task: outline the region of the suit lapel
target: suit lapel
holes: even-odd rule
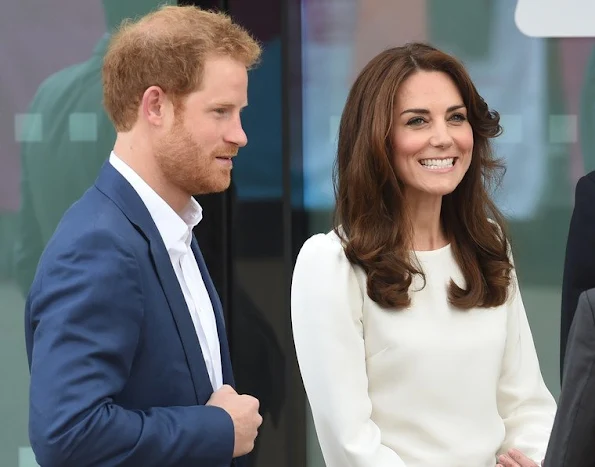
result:
[[[213,391],[201,348],[185,299],[161,236],[146,207],[134,189],[126,180],[108,161],[104,165],[96,182],[96,187],[107,196],[115,202],[130,221],[142,233],[149,243],[151,255],[153,259],[156,272],[160,281],[176,325],[188,364],[198,404],[204,404],[210,397]]]
[[[228,384],[234,386],[234,380],[229,351],[228,342],[225,326],[223,311],[220,299],[212,281],[205,262],[197,242],[193,234],[191,246],[197,262],[200,272],[209,295],[215,316],[220,344],[223,379],[224,384]]]
[[[155,266],[176,324],[191,372],[198,403],[203,405],[210,397],[213,390],[205,363],[203,354],[189,310],[173,268],[168,254],[163,243],[159,237],[159,241],[151,241],[151,252],[155,262]]]

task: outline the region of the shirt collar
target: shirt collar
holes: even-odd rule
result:
[[[177,250],[185,253],[185,248],[189,247],[192,239],[192,230],[202,219],[202,208],[196,200],[191,197],[188,204],[180,216],[129,166],[112,151],[110,155],[109,162],[133,187],[147,208],[161,236],[168,251]]]

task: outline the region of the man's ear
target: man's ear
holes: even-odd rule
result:
[[[143,119],[154,126],[163,126],[168,118],[168,114],[173,111],[173,106],[169,98],[161,88],[157,86],[150,86],[144,93],[142,97],[141,110]]]

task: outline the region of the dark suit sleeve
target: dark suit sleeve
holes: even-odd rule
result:
[[[575,204],[570,225],[567,243],[562,290],[561,321],[560,352],[560,358],[561,378],[563,379],[566,346],[569,332],[577,305],[579,295],[584,291],[595,287],[595,172],[592,172],[580,179],[576,187]]]
[[[547,450],[545,467],[583,467],[592,466],[595,458],[595,443],[593,443],[593,433],[595,433],[595,319],[593,313],[593,301],[595,297],[595,290],[581,294],[569,336],[566,366],[564,372],[564,381],[554,425]]]
[[[132,467],[200,466],[211,467],[230,467],[234,445],[234,427],[230,416],[221,408],[209,406],[157,407],[146,410],[127,410],[114,403],[114,396],[123,390],[130,373],[143,322],[143,294],[138,264],[134,256],[123,248],[123,242],[109,232],[95,232],[81,235],[65,252],[53,253],[59,248],[51,243],[40,265],[39,278],[34,282],[28,302],[27,343],[31,368],[30,411],[30,439],[39,464],[45,467],[127,466]]]

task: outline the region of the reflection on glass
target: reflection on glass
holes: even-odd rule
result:
[[[0,147],[4,148],[0,156],[0,304],[0,370],[2,374],[0,388],[0,413],[5,414],[0,421],[0,466],[32,467],[36,465],[29,444],[27,431],[28,371],[24,350],[23,319],[24,298],[32,281],[40,255],[66,209],[93,183],[103,161],[108,157],[116,134],[103,110],[101,83],[101,63],[111,31],[124,19],[146,13],[160,4],[176,2],[159,0],[96,0],[92,2],[81,2],[74,0],[58,0],[50,3],[10,2],[4,5],[0,21],[0,31],[8,31],[0,44],[0,52],[6,72],[0,79]]]
[[[242,123],[248,138],[248,145],[241,149],[234,164],[232,189],[228,192],[229,210],[231,270],[229,271],[230,285],[231,322],[229,326],[232,358],[238,391],[251,394],[258,398],[264,420],[253,452],[248,459],[249,467],[274,467],[286,464],[287,448],[285,398],[286,339],[285,324],[286,295],[282,243],[283,220],[282,215],[283,179],[282,138],[282,94],[281,3],[276,0],[258,0],[258,9],[268,14],[254,14],[254,3],[241,0],[228,0],[227,5],[231,15],[261,42],[263,51],[260,64],[249,73],[248,106],[242,113]]]
[[[92,185],[103,163],[109,155],[115,140],[115,131],[103,108],[102,99],[101,67],[112,30],[118,26],[124,19],[146,13],[163,2],[142,0],[119,2],[115,0],[103,0],[107,31],[96,44],[91,56],[86,61],[63,69],[50,76],[40,85],[26,115],[22,115],[17,133],[21,144],[21,201],[15,255],[15,277],[24,295],[28,292],[40,256],[65,211]]]

